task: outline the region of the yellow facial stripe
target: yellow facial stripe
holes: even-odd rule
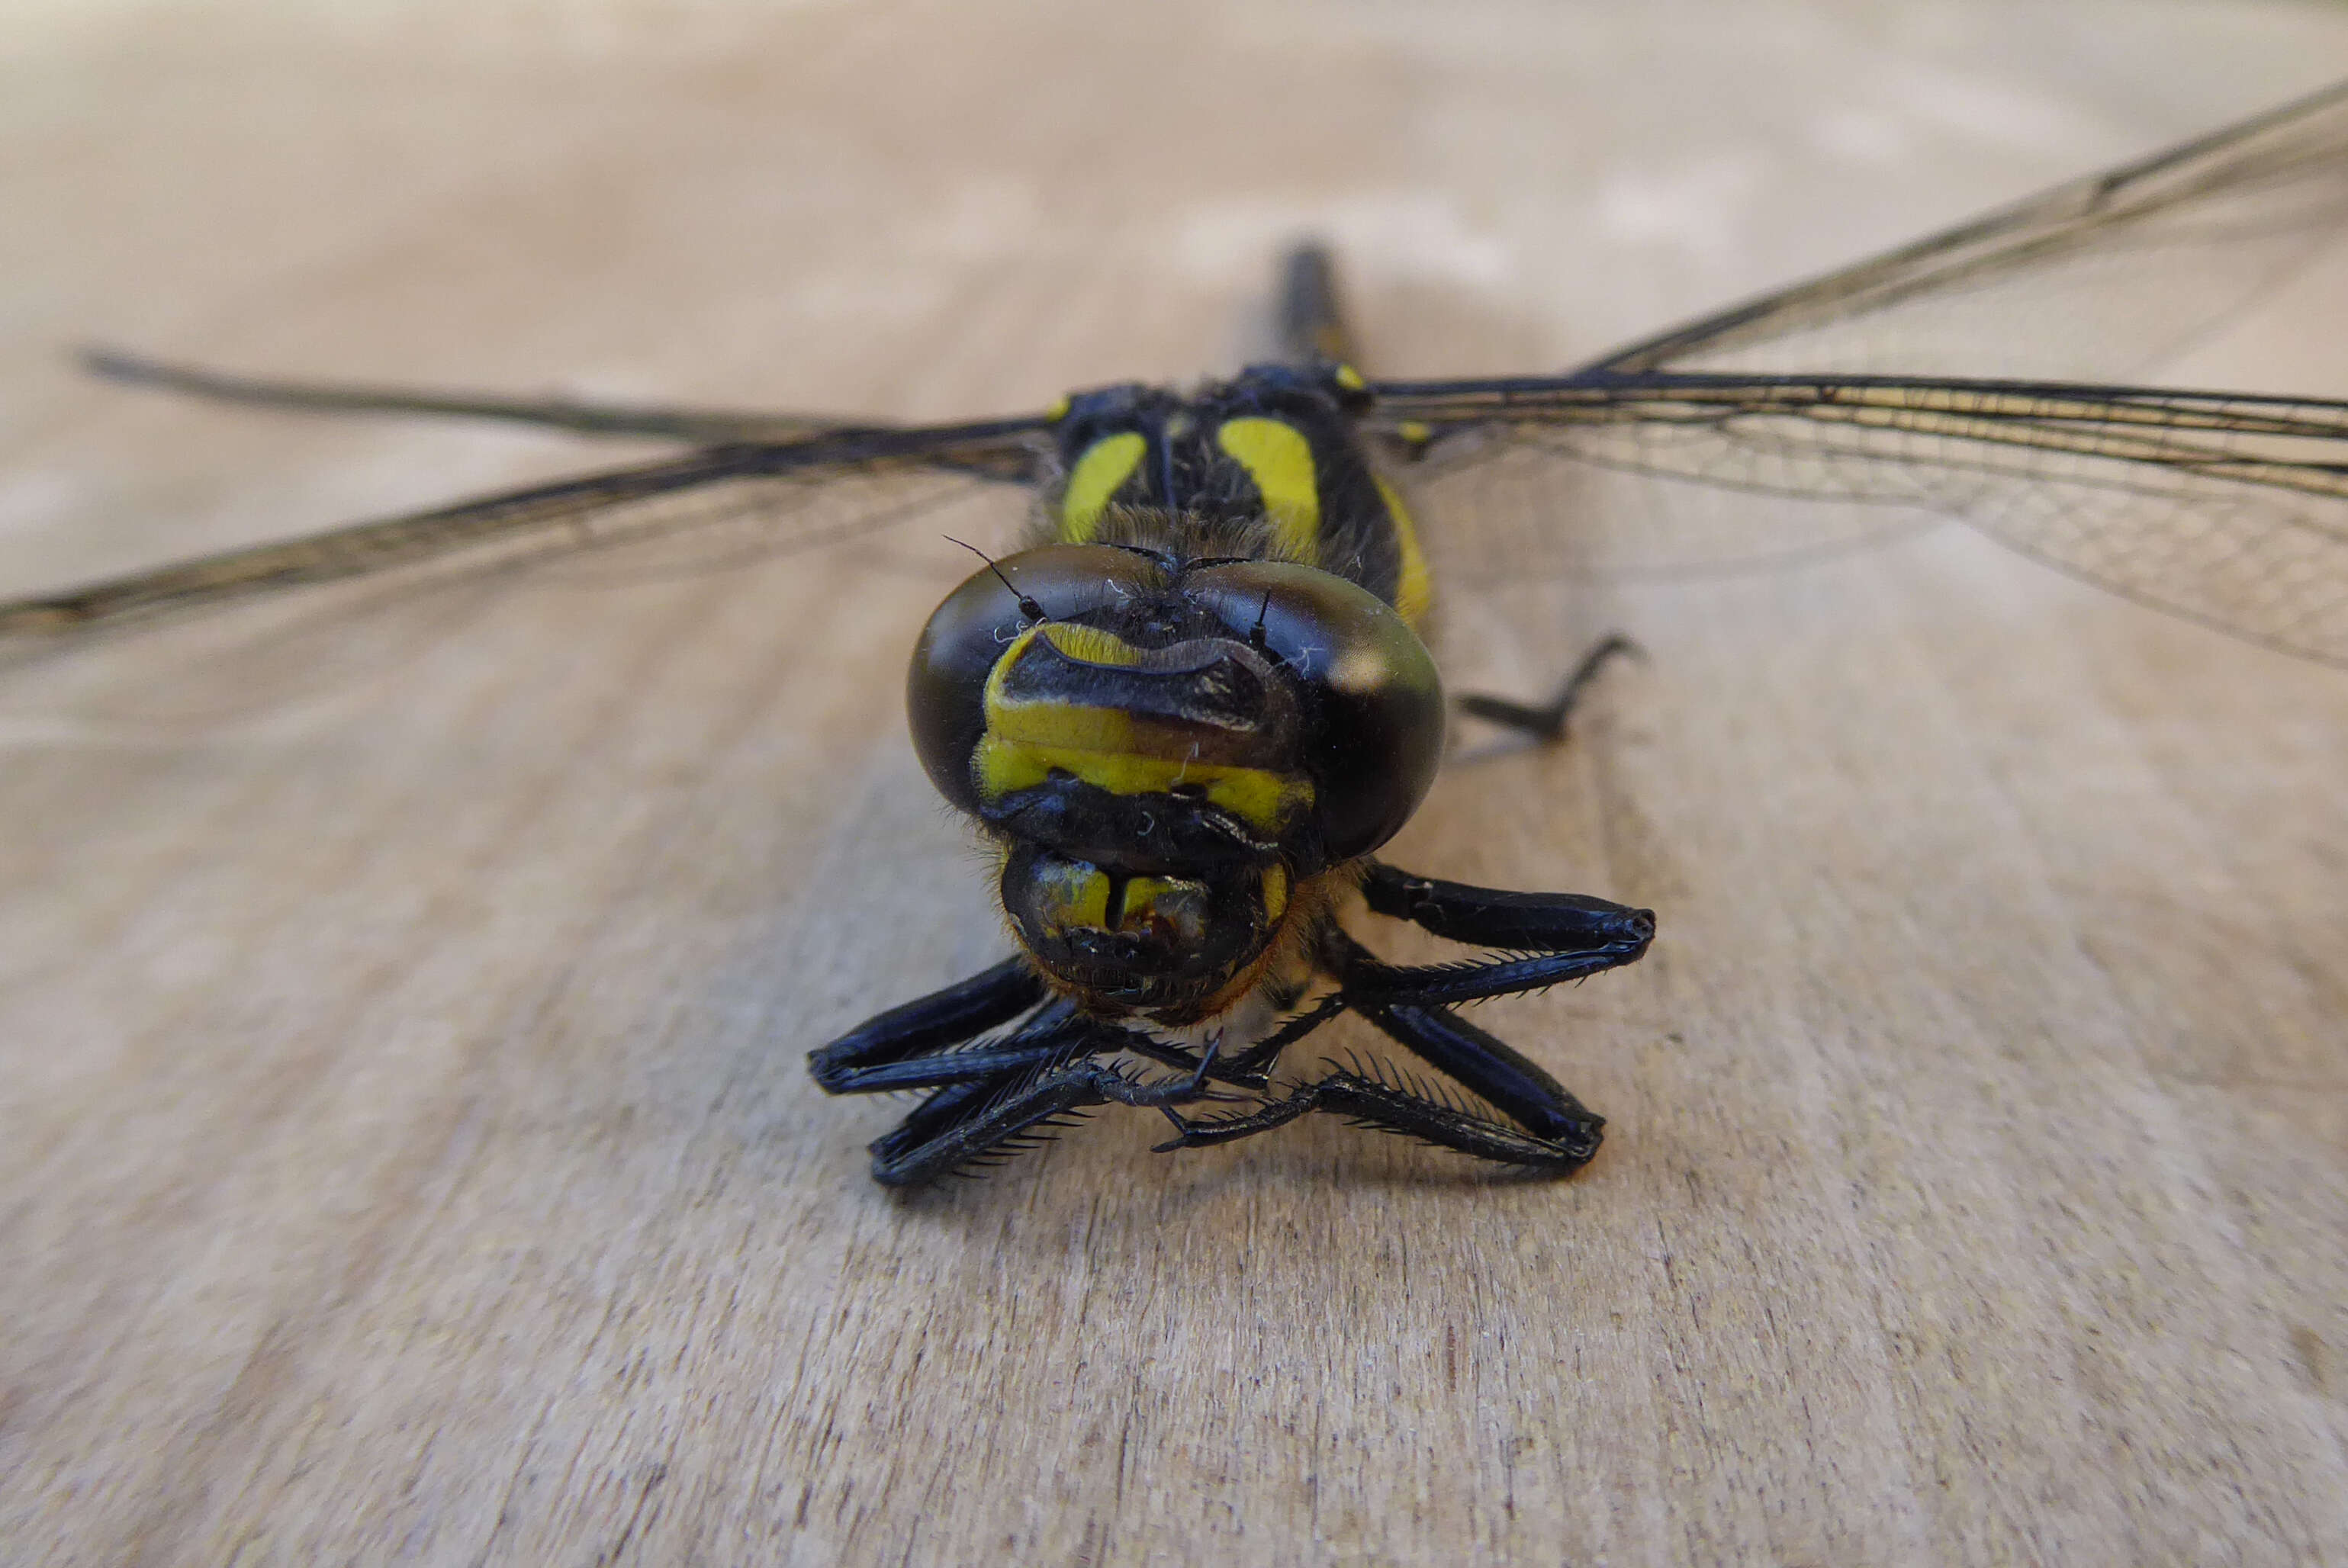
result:
[[[1101,629],[1073,622],[1045,622],[1035,630],[1066,656],[1086,663],[1097,665],[1129,666],[1139,662],[1140,651],[1113,633]],[[1011,660],[998,661],[998,668],[1006,667]]]
[[[1313,799],[1311,783],[1259,770],[1171,760],[1110,749],[1041,743],[1013,740],[991,732],[978,743],[973,766],[982,796],[990,800],[1041,784],[1056,770],[1113,794],[1129,795],[1169,793],[1178,785],[1200,786],[1210,803],[1267,834],[1276,834]],[[1086,711],[1064,709],[1069,714]]]
[[[1375,481],[1395,530],[1400,563],[1395,608],[1406,622],[1415,625],[1432,602],[1431,574],[1416,533],[1415,526],[1399,494],[1381,477]]]
[[[1006,696],[1005,682],[1031,641],[1041,637],[1066,655],[1097,665],[1128,665],[1138,661],[1139,651],[1108,631],[1076,623],[1046,622],[1029,629],[1014,640],[989,673],[983,698],[987,743],[1016,748],[1029,745],[1117,753],[1132,751],[1142,743],[1133,714],[1124,709],[1054,701],[1018,701]]]
[[[1143,741],[1130,712],[1118,708],[1054,702],[991,705],[987,716],[986,737],[1002,745],[1116,753],[1133,753]]]
[[[1138,433],[1127,432],[1100,438],[1086,448],[1072,468],[1062,502],[1061,538],[1071,543],[1091,542],[1110,497],[1120,488],[1140,461],[1146,447],[1145,438]]]
[[[1057,771],[1121,796],[1169,793],[1181,785],[1199,791],[1208,802],[1267,834],[1277,834],[1315,798],[1310,780],[1256,768],[1203,763],[1186,755],[1167,755],[1171,748],[1194,749],[1127,709],[1059,700],[1014,699],[1005,691],[1006,679],[1030,641],[1041,637],[1067,656],[1103,665],[1128,665],[1139,661],[1140,651],[1108,631],[1076,623],[1045,622],[1022,632],[991,671],[983,698],[986,726],[973,755],[973,774],[982,797],[990,800],[1042,784]]]
[[[1216,432],[1220,449],[1245,468],[1262,497],[1282,557],[1303,564],[1318,565],[1318,538],[1321,513],[1313,455],[1307,439],[1292,426],[1272,418],[1251,416],[1225,421]]]

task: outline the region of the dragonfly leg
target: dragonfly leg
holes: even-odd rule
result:
[[[982,1080],[942,1089],[870,1147],[873,1178],[885,1186],[906,1187],[922,1184],[976,1163],[990,1163],[1030,1148],[1069,1115],[1106,1102],[1096,1085],[1083,1073],[1064,1071],[1045,1075],[1022,1089],[1014,1081]]]
[[[870,1093],[935,1088],[976,1081],[1004,1083],[1074,1060],[1125,1048],[1127,1034],[1077,1016],[1063,1004],[1043,1009],[1032,1021],[1008,1035],[896,1061],[849,1066],[828,1065],[818,1081],[828,1092],[841,1094]]]
[[[1110,1065],[1089,1061],[1070,1062],[1039,1074],[1011,1072],[943,1089],[922,1104],[897,1128],[871,1144],[873,1175],[881,1184],[899,1187],[921,1184],[974,1164],[994,1163],[1033,1146],[1070,1115],[1110,1102],[1163,1108],[1229,1096],[1206,1087],[1215,1057],[1210,1047],[1190,1076],[1143,1082]],[[1096,1026],[1091,1036],[1098,1050],[1119,1048],[1123,1031]]]
[[[1622,633],[1607,635],[1588,651],[1567,678],[1554,701],[1538,707],[1483,693],[1468,693],[1457,698],[1461,710],[1493,723],[1525,733],[1550,743],[1564,739],[1568,723],[1586,688],[1610,660],[1619,655],[1642,656],[1638,644]]]
[[[1265,1042],[1284,1045],[1349,1007],[1480,1103],[1383,1069],[1337,1069],[1239,1115],[1191,1117],[1162,1106],[1176,1133],[1160,1150],[1213,1146],[1271,1131],[1317,1110],[1492,1162],[1563,1175],[1588,1163],[1600,1145],[1604,1122],[1536,1063],[1443,1004],[1536,988],[1636,960],[1653,938],[1652,914],[1584,896],[1509,892],[1418,877],[1374,861],[1364,887],[1373,911],[1410,920],[1442,937],[1528,955],[1477,963],[1409,968],[1385,965],[1343,931],[1331,932],[1325,961],[1341,983],[1335,996]]]
[[[1447,939],[1502,949],[1514,956],[1475,963],[1405,968],[1387,965],[1343,931],[1333,931],[1325,961],[1341,982],[1334,1006],[1352,1009],[1481,1104],[1376,1071],[1337,1070],[1244,1115],[1188,1119],[1168,1110],[1178,1134],[1164,1149],[1209,1146],[1266,1132],[1317,1109],[1487,1160],[1561,1174],[1580,1169],[1599,1148],[1604,1122],[1535,1062],[1451,1010],[1447,1003],[1535,989],[1633,961],[1644,953],[1654,931],[1652,913],[1582,895],[1517,892],[1439,881],[1373,861],[1363,886],[1373,912],[1412,922]]]
[[[881,1013],[808,1055],[809,1069],[819,1084],[829,1092],[855,1092],[862,1090],[913,1087],[911,1083],[873,1081],[867,1076],[873,1069],[947,1051],[1014,1018],[1043,999],[1045,987],[1030,964],[1015,956],[956,984]]]
[[[1654,937],[1653,913],[1581,895],[1493,889],[1421,877],[1374,861],[1363,886],[1372,911],[1412,922],[1448,940],[1501,950],[1507,955],[1474,962],[1417,967],[1387,966],[1347,937],[1339,951],[1342,996],[1353,1008],[1432,1007],[1538,989],[1638,960]]]
[[[1586,1108],[1548,1071],[1501,1040],[1445,1007],[1397,1005],[1364,1007],[1359,1009],[1366,1019],[1431,1067],[1461,1084],[1538,1137],[1581,1150],[1583,1161],[1595,1152],[1605,1119]]]
[[[1357,1071],[1339,1069],[1250,1113],[1229,1117],[1185,1118],[1168,1109],[1177,1134],[1159,1150],[1211,1146],[1272,1130],[1315,1110],[1341,1115],[1358,1124],[1410,1137],[1478,1158],[1564,1175],[1586,1163],[1598,1148],[1600,1120],[1594,1117],[1553,1137],[1509,1125],[1422,1088],[1394,1082]]]

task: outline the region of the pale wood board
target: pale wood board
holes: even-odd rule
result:
[[[618,592],[524,595],[339,702],[193,733],[11,725],[0,774],[0,1543],[9,1563],[2342,1563],[2348,1538],[2348,681],[2110,600],[1951,530],[1813,569],[1628,592],[1593,610],[1643,641],[1564,751],[1496,755],[1448,774],[1393,856],[1435,874],[1651,903],[1663,936],[1636,969],[1482,1013],[1612,1119],[1601,1158],[1570,1184],[1519,1184],[1334,1122],[1200,1155],[1154,1156],[1155,1115],[1106,1115],[990,1181],[896,1202],[863,1174],[891,1104],[826,1101],[802,1071],[808,1045],[1003,951],[976,864],[912,763],[897,692],[912,631],[964,563],[936,541]],[[937,416],[1035,407],[1066,387],[1230,364],[1271,251],[1308,223],[1350,245],[1372,354],[1395,374],[1537,368],[2253,109],[2348,72],[2348,12],[2289,5],[741,7],[456,5],[18,7],[0,73],[0,583],[24,589],[605,461],[614,449],[387,421],[336,424],[204,409],[77,380],[61,349],[93,336],[245,369]],[[2199,377],[2348,395],[2348,256]]]

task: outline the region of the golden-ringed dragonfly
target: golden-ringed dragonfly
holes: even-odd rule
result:
[[[1173,1126],[1168,1150],[1223,1143],[1320,1111],[1504,1164],[1566,1174],[1593,1156],[1602,1124],[1544,1069],[1460,1015],[1462,1004],[1580,979],[1639,958],[1654,935],[1651,913],[1583,895],[1494,890],[1426,877],[1377,858],[1426,793],[1444,750],[1447,702],[1419,627],[1435,584],[1406,493],[1440,499],[1461,476],[1513,483],[1512,532],[1489,506],[1430,507],[1427,537],[1484,548],[1500,572],[1538,576],[1558,557],[1600,566],[1607,518],[1564,504],[1590,473],[1693,481],[1727,494],[1731,551],[1763,557],[1806,542],[1776,531],[1785,499],[1890,505],[1962,518],[2017,549],[2130,599],[2293,655],[2348,666],[2348,402],[2115,384],[2278,282],[2348,221],[2348,88],[2339,88],[1612,353],[1570,374],[1439,381],[1376,380],[1357,367],[1324,251],[1308,245],[1287,261],[1277,310],[1281,359],[1189,388],[1111,385],[1030,415],[933,426],[457,395],[247,379],[105,354],[90,364],[116,380],[274,408],[472,416],[682,443],[678,455],[0,604],[0,641],[36,653],[109,631],[348,579],[430,589],[735,527],[767,555],[871,535],[963,491],[1007,488],[1033,498],[1025,545],[978,564],[922,630],[907,681],[911,734],[929,778],[993,849],[1014,956],[959,984],[882,1013],[811,1054],[825,1091],[926,1095],[871,1151],[879,1181],[910,1185],[1016,1151],[1068,1114],[1111,1103],[1157,1109]],[[1290,1048],[1344,1010],[1362,1015],[1442,1081],[1359,1064],[1287,1071]],[[1540,704],[1468,696],[1460,705],[1485,720],[1554,740],[1610,639]],[[1415,924],[1475,955],[1420,968],[1385,963],[1352,932],[1366,916]]]

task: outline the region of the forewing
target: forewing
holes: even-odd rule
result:
[[[1515,527],[1515,578],[1608,570],[1656,542],[1641,532],[1674,529],[1678,548],[1731,559],[1744,528],[1756,552],[1787,543],[1784,501],[1800,499],[1819,526],[1811,548],[1833,548],[1832,530],[1891,507],[1965,518],[2016,548],[2116,592],[2281,650],[2348,665],[2348,403],[2143,389],[1888,377],[1834,378],[1653,374],[1586,381],[1466,384],[1395,399],[1396,407],[1463,424],[1470,403],[1487,405],[1475,425],[1491,451],[1485,461],[1459,461],[1429,487],[1437,540],[1452,514],[1472,522],[1488,547]],[[1711,487],[1719,506],[1671,518],[1598,503],[1585,516],[1560,515],[1560,504],[1601,502],[1611,480],[1688,479]],[[1691,515],[1708,519],[1708,540],[1685,526]]]
[[[410,389],[342,383],[317,383],[249,376],[175,364],[115,350],[92,348],[81,355],[84,369],[107,380],[222,403],[304,414],[412,415],[498,421],[592,436],[642,436],[688,441],[697,445],[797,442],[871,427],[836,418],[751,411],[718,410]]]
[[[1429,548],[1461,584],[1632,573],[1684,574],[1791,563],[1912,530],[1936,514],[1977,523],[2011,545],[2114,590],[2262,642],[2331,661],[2348,658],[2343,597],[2340,406],[2333,404],[2132,390],[2123,384],[2234,313],[2333,241],[2348,220],[2348,86],[1622,349],[1573,375],[1513,381],[1380,384],[1370,424],[1425,498]]]
[[[2348,223],[2348,83],[2110,171],[2085,177],[1926,238],[1611,352],[1584,368],[1585,374],[1712,370],[1797,374],[1824,370],[1915,375],[2137,382],[2326,249]]]
[[[0,666],[9,676],[11,708],[144,717],[205,716],[226,698],[241,712],[386,668],[520,587],[587,583],[622,587],[735,569],[819,548],[883,538],[891,528],[923,519],[988,546],[1003,543],[1027,511],[1027,487],[1045,472],[1040,419],[953,426],[838,432],[800,442],[716,447],[275,543],[251,547],[0,605]],[[126,662],[108,645],[132,639],[136,656]]]

